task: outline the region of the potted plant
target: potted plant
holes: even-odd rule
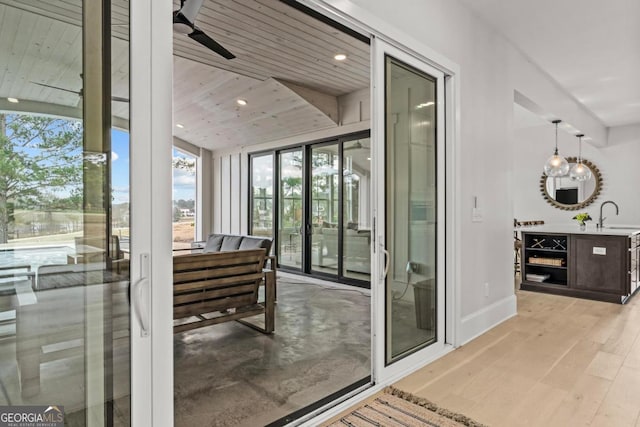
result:
[[[585,230],[586,228],[586,221],[588,221],[592,220],[592,219],[588,213],[579,213],[572,218],[576,220],[577,220],[580,226],[580,230]]]

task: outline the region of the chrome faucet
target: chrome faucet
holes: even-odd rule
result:
[[[603,206],[607,204],[612,204],[615,206],[616,210],[616,215],[620,214],[619,213],[619,208],[617,204],[614,202],[609,200],[603,202],[600,207],[600,216],[598,222],[598,224],[599,228],[603,228],[603,223],[606,218],[602,216]]]

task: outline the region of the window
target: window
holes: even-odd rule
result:
[[[370,140],[367,132],[303,145],[269,153],[258,153],[250,156],[250,198],[249,202],[250,234],[275,237],[274,247],[280,267],[305,273],[317,273],[349,283],[365,286],[370,282],[371,218],[370,186],[371,180]]]
[[[273,237],[273,168],[273,154],[256,156],[251,157],[251,226],[250,234],[260,236],[264,236]]]
[[[192,155],[174,148],[173,153],[173,250],[190,248],[195,239],[196,187],[196,157]]]

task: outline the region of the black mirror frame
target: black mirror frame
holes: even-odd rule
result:
[[[546,181],[548,177],[543,173],[540,180],[540,190],[543,196],[548,203],[557,208],[564,210],[579,210],[589,205],[594,202],[602,191],[603,181],[602,175],[599,169],[591,162],[585,159],[582,159],[582,163],[588,167],[591,171],[595,180],[595,188],[591,196],[579,203],[570,205],[557,202],[547,191]],[[568,157],[567,160],[570,163],[577,163],[577,157]]]

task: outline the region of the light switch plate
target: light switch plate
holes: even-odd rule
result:
[[[606,255],[606,247],[593,247],[592,253],[595,255]]]
[[[483,220],[483,213],[481,208],[473,208],[472,211],[472,222],[482,222]]]

